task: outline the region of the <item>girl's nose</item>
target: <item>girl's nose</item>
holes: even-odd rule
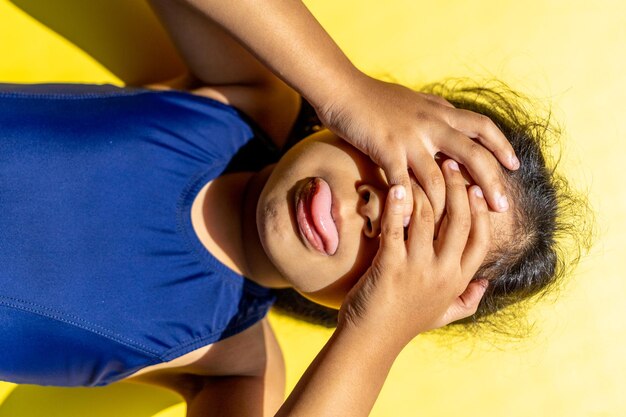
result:
[[[381,217],[383,209],[383,205],[385,200],[387,191],[380,189],[369,184],[363,184],[358,187],[357,191],[359,195],[359,201],[357,210],[364,220],[363,230],[365,235],[370,238],[375,238],[379,236],[381,231]]]

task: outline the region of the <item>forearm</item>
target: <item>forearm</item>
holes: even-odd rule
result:
[[[315,106],[320,106],[337,93],[338,87],[349,84],[362,74],[356,69],[300,0],[229,0],[178,0],[189,4],[219,24],[288,84]]]
[[[321,417],[326,416],[348,415],[355,417],[368,415],[376,400],[391,367],[401,348],[381,339],[376,340],[349,328],[339,328],[334,334],[307,370],[277,414],[278,417],[309,416]]]

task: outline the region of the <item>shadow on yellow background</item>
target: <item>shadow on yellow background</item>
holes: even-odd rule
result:
[[[180,398],[172,392],[151,387],[127,383],[122,383],[100,388],[73,388],[43,387],[27,385],[7,387],[4,399],[0,404],[0,417],[33,417],[37,416],[56,417],[76,417],[80,416],[99,417],[150,417],[180,402]]]
[[[399,356],[371,415],[375,417],[445,417],[459,415],[490,417],[620,417],[626,415],[626,361],[623,348],[626,344],[626,325],[624,237],[626,233],[626,195],[621,169],[626,151],[623,109],[626,98],[626,60],[624,56],[626,3],[609,0],[595,2],[548,0],[509,2],[490,0],[433,2],[409,0],[376,1],[372,0],[306,0],[308,6],[359,68],[373,74],[385,72],[409,85],[419,85],[450,76],[495,76],[525,93],[548,98],[567,133],[562,167],[579,189],[588,190],[598,218],[599,240],[554,305],[538,305],[531,314],[538,333],[524,342],[497,345],[495,350],[478,338],[470,343],[440,343],[429,335],[420,336]],[[0,0],[0,82],[42,82],[55,81],[142,84],[177,75],[184,66],[144,0]],[[185,411],[176,395],[159,389],[124,383],[98,389],[67,389],[0,384],[0,417],[64,416],[183,417]],[[292,388],[331,333],[271,314],[270,319],[286,356],[288,389]]]
[[[40,0],[10,0],[14,5],[91,56],[108,70],[113,75],[125,84],[132,85],[146,84],[178,75],[184,68],[183,64],[159,23],[146,2],[133,0],[111,0],[101,1],[67,0],[44,1]]]
[[[78,68],[85,73],[101,73],[99,81],[131,85],[142,85],[178,75],[184,69],[184,65],[148,5],[142,1],[116,0],[99,1],[65,0],[46,1],[36,0],[10,0],[17,9],[11,9],[0,2],[0,20],[7,31],[16,26],[31,30],[38,28],[34,21],[26,20],[17,21],[11,18],[22,15],[18,9],[30,18],[35,19],[48,30],[38,36],[36,30],[32,35],[24,37],[13,33],[2,37],[2,50],[13,47],[19,50],[20,44],[31,45],[59,35],[89,56],[103,68]],[[17,386],[0,382],[0,417],[33,417],[37,416],[60,417],[86,416],[95,417],[151,417],[181,402],[181,398],[170,391],[136,384],[122,383],[100,388],[72,388],[42,387],[29,385]],[[55,43],[45,42],[44,51],[34,48],[29,59],[32,65],[38,65],[42,74],[48,71],[51,63],[46,55],[54,56],[59,48]],[[63,64],[63,53],[54,60],[54,65]],[[13,81],[32,81],[18,74]],[[39,81],[49,81],[46,77],[39,76]]]

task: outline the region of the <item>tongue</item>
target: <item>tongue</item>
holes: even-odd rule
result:
[[[324,242],[324,249],[329,255],[333,255],[336,251],[338,246],[338,232],[334,221],[331,215],[331,209],[332,199],[330,187],[322,178],[315,178],[312,193],[310,209],[314,225],[316,230]]]

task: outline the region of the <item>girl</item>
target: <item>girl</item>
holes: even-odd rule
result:
[[[256,173],[234,173],[239,153],[253,145],[253,124],[261,125],[276,148],[283,148],[299,107],[299,96],[267,71],[222,30],[229,24],[220,20],[220,5],[204,10],[211,2],[188,6],[166,1],[153,3],[188,62],[191,74],[180,81],[153,88],[179,88],[193,93],[90,86],[4,86],[0,101],[2,134],[2,203],[3,215],[1,319],[5,329],[0,376],[5,380],[56,385],[102,385],[127,378],[171,387],[186,397],[189,415],[272,415],[280,408],[278,415],[367,415],[396,355],[418,333],[470,316],[477,308],[490,273],[470,282],[486,257],[509,251],[513,235],[521,226],[515,210],[489,213],[480,186],[465,184],[475,178],[495,208],[506,190],[524,195],[495,164],[495,159],[459,131],[481,140],[513,168],[511,147],[490,121],[430,95],[419,95],[365,78],[351,70],[354,91],[368,90],[399,105],[392,113],[379,117],[389,106],[370,112],[371,105],[351,93],[324,110],[330,91],[316,99],[316,85],[298,86],[306,76],[284,77],[312,102],[324,121],[345,137],[365,137],[360,147],[387,169],[385,178],[370,158],[328,131],[321,131],[291,149],[277,163]],[[316,302],[341,309],[338,329],[282,407],[283,381],[281,353],[263,316],[273,301],[272,287],[293,287]],[[471,176],[450,159],[440,170],[433,159],[421,157],[440,150],[464,163]],[[549,258],[546,269],[524,285],[529,295],[552,277]],[[383,134],[374,141],[373,132],[405,131],[408,120],[422,142]],[[516,282],[513,276],[490,285],[493,299]],[[268,2],[269,16],[286,16],[279,2]],[[406,161],[427,192],[408,180]],[[361,114],[367,115],[369,130],[356,130]],[[288,17],[308,16],[297,2]],[[354,109],[354,115],[337,117],[336,108]],[[255,39],[237,36],[255,52]],[[407,206],[413,215],[404,240]],[[248,11],[238,3],[233,3],[232,15]],[[331,47],[328,63],[340,55]],[[203,50],[223,59],[218,65]],[[270,49],[267,56],[290,57]],[[547,178],[541,163],[535,171]],[[532,239],[523,248],[536,247]],[[414,120],[415,111],[426,118]]]

